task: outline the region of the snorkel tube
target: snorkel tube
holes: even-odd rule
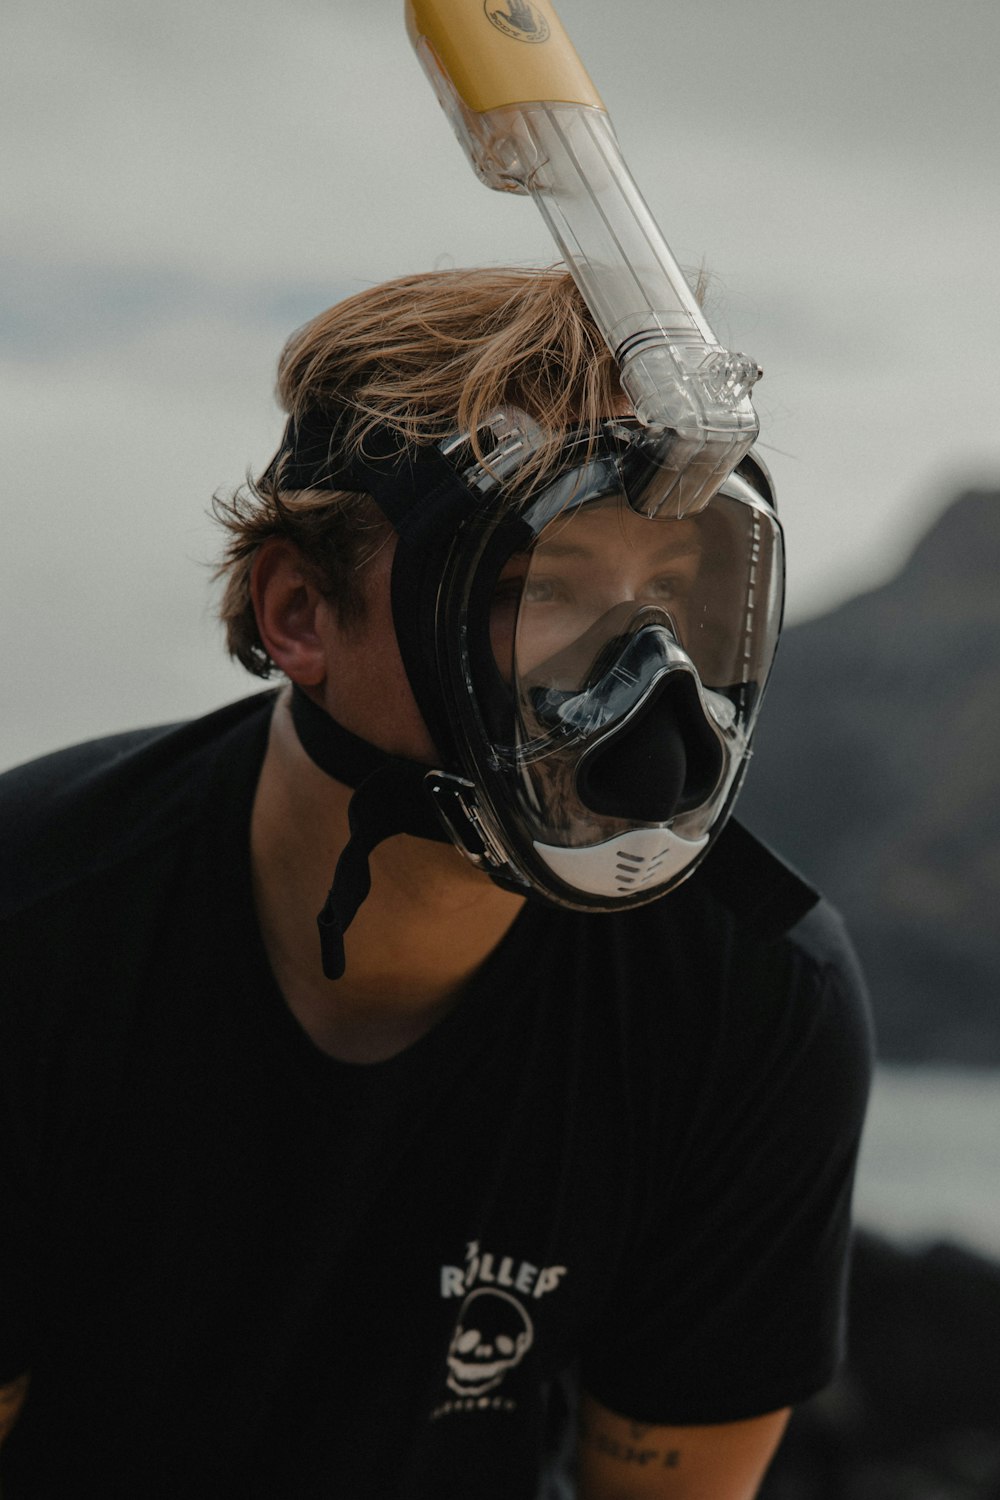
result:
[[[406,22],[416,52],[478,176],[490,188],[532,196],[618,365],[621,384],[648,436],[649,455],[662,472],[661,482],[651,489],[646,512],[683,515],[702,509],[751,447],[759,428],[749,392],[761,372],[753,358],[725,350],[716,339],[624,161],[610,118],[549,0],[406,0]]]

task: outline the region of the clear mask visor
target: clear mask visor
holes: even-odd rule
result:
[[[640,746],[636,770],[618,769],[619,779],[642,779],[647,762],[654,780],[659,740],[680,734],[691,785],[678,791],[669,814],[655,791],[641,794],[622,814],[624,821],[671,822],[677,813],[693,828],[701,812],[709,823],[744,754],[780,628],[782,569],[779,528],[767,506],[720,492],[699,512],[681,517],[642,513],[622,488],[584,498],[579,470],[576,490],[547,491],[525,514],[535,534],[533,544],[510,559],[498,578],[490,617],[494,656],[515,697],[516,745],[510,746],[525,800],[554,834],[573,839],[574,806],[591,762],[613,767],[619,743],[622,769]],[[555,795],[573,761],[583,765],[572,797]],[[615,825],[615,798],[603,797],[598,822]],[[590,816],[579,836],[593,840],[596,821]]]

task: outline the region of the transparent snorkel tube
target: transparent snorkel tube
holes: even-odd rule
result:
[[[610,118],[549,0],[406,0],[407,26],[416,51],[477,174],[491,188],[532,196],[619,366],[621,383],[649,437],[646,445],[661,474],[642,505],[646,513],[686,514],[702,508],[751,447],[759,428],[749,392],[761,372],[753,358],[725,350],[716,339],[624,162]]]

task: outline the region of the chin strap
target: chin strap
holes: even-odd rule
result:
[[[326,774],[355,790],[348,809],[350,837],[340,856],[325,904],[318,918],[324,976],[332,980],[341,978],[345,970],[344,934],[372,887],[368,860],[373,849],[386,838],[400,833],[446,843],[452,842],[438,818],[426,781],[432,768],[382,751],[340,726],[296,685],[292,687],[291,714],[299,740],[311,760]]]

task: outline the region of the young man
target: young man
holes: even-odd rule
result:
[[[92,1491],[107,1496],[533,1498],[750,1500],[792,1406],[827,1383],[838,1359],[851,1184],[870,1066],[862,986],[837,920],[806,886],[728,819],[780,621],[780,541],[763,472],[752,462],[698,513],[669,519],[655,505],[657,475],[617,387],[613,364],[569,278],[556,272],[476,271],[407,278],[341,303],[296,334],[282,356],[278,392],[291,419],[279,453],[255,486],[219,507],[229,538],[223,611],[232,652],[262,676],[278,668],[288,685],[179,727],[130,733],[47,757],[4,778],[2,1254],[0,1370],[13,1430],[3,1450],[4,1499]]]

